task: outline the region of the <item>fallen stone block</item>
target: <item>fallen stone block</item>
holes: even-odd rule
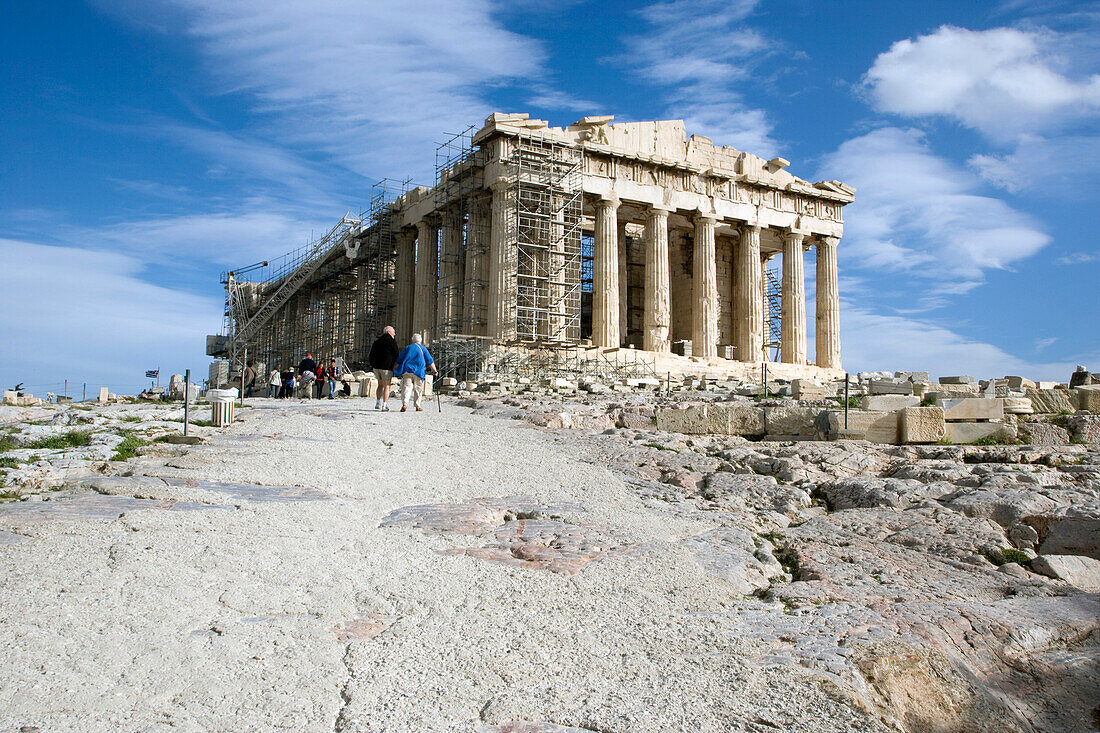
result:
[[[995,398],[950,398],[952,399],[937,400],[938,406],[943,407],[946,421],[1001,420],[1004,416],[1004,409],[1003,400]]]
[[[16,391],[6,390],[5,389],[3,397],[3,404],[10,406],[17,406],[19,401],[19,396]]]
[[[905,444],[936,443],[946,437],[946,425],[943,409],[938,407],[906,407],[900,410],[899,423],[899,432],[900,442]]]
[[[691,434],[761,435],[766,432],[763,417],[763,408],[754,404],[730,403],[724,404],[693,405],[657,410],[656,414],[657,428],[663,431]]]
[[[937,380],[941,384],[952,384],[956,385],[963,384],[976,384],[976,380],[971,376],[966,375],[962,376],[942,376]]]
[[[1069,390],[1061,389],[1040,389],[1026,388],[1025,393],[1026,397],[1031,401],[1034,412],[1042,414],[1059,414],[1073,412],[1076,408],[1076,403],[1072,400],[1073,394]]]
[[[794,398],[800,400],[817,400],[835,397],[837,393],[835,387],[828,387],[810,379],[796,379],[791,382],[791,393]]]
[[[1100,414],[1100,384],[1093,384],[1089,385],[1078,386],[1073,389],[1077,409],[1086,410],[1093,414]]]
[[[871,379],[868,384],[868,391],[870,395],[913,395],[913,383],[908,381]]]
[[[914,396],[900,395],[868,395],[862,397],[860,402],[862,410],[877,411],[894,411],[909,407],[915,407],[919,405],[920,399]]]
[[[1033,570],[1049,577],[1064,581],[1087,592],[1100,592],[1100,561],[1092,558],[1072,555],[1040,555],[1030,562]]]
[[[903,381],[918,382],[926,383],[930,381],[930,376],[927,371],[919,372],[903,372],[899,371],[894,373],[895,378]]]
[[[1100,414],[1079,414],[1067,417],[1066,424],[1073,442],[1089,444],[1100,443]]]
[[[829,410],[828,415],[828,434],[831,439],[837,439],[837,436],[843,434],[846,439],[861,439],[879,443],[892,444],[897,444],[899,439],[898,421],[898,412],[891,412],[849,411],[848,427],[845,428],[843,410]]]
[[[812,439],[816,433],[816,420],[822,409],[818,408],[783,404],[763,407],[763,412],[765,432],[768,436],[781,436],[793,439]]]
[[[954,384],[932,383],[925,389],[925,394],[930,394],[936,397],[948,398],[951,397],[962,397],[977,396],[978,392],[977,384],[972,383],[962,384]]]
[[[1004,379],[1006,380],[1010,389],[1017,390],[1028,388],[1035,388],[1036,384],[1034,381],[1020,376],[1006,376]]]
[[[1070,436],[1068,431],[1060,426],[1041,422],[1029,422],[1018,425],[1018,439],[1023,443],[1034,446],[1046,446],[1065,445],[1070,443]]]
[[[108,388],[102,387],[100,390],[98,398],[98,402],[102,403],[106,403],[109,399],[110,396]]]
[[[969,444],[989,439],[997,441],[1014,442],[1016,438],[1016,430],[1003,423],[995,422],[976,423],[972,422],[946,422],[946,438],[950,443],[959,444]]]

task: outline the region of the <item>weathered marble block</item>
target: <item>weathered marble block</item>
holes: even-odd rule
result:
[[[956,398],[952,399],[937,400],[938,406],[943,407],[946,421],[1001,420],[1004,416],[1004,407],[1002,399],[994,398]]]
[[[1076,402],[1077,409],[1086,410],[1093,414],[1100,414],[1100,385],[1093,385],[1076,386],[1073,391]]]
[[[878,412],[850,410],[847,436],[854,439],[863,439],[878,443],[897,444],[899,439],[898,422],[898,415],[897,411],[885,412]],[[840,410],[830,410],[828,414],[829,436],[836,436],[839,432],[844,431],[844,412]]]
[[[907,407],[900,410],[899,421],[900,441],[905,444],[926,443],[934,443],[943,439],[946,435],[946,425],[943,408],[937,407]]]
[[[989,438],[1007,441],[1016,440],[1016,431],[1003,423],[995,422],[946,422],[946,438],[949,442],[957,444],[968,444]]]
[[[871,379],[868,385],[868,392],[872,395],[913,395],[913,385],[910,381],[885,380]]]
[[[909,407],[915,407],[919,405],[920,399],[914,396],[900,395],[868,395],[861,398],[861,407],[863,410],[878,411],[891,411],[898,410]]]

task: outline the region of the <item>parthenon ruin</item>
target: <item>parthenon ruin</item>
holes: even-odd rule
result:
[[[278,261],[227,273],[226,335],[209,340],[210,354],[239,357],[244,350],[267,363],[291,363],[307,350],[341,357],[353,367],[364,364],[371,341],[384,325],[395,324],[401,341],[420,331],[429,343],[461,335],[503,347],[633,349],[660,359],[673,350],[708,366],[769,361],[834,374],[841,369],[837,248],[843,229],[842,207],[853,201],[854,189],[837,181],[810,183],[789,174],[787,159],[765,159],[686,132],[682,120],[614,123],[612,116],[586,117],[563,129],[522,114],[493,113],[479,130],[472,128],[439,147],[436,185],[375,193],[368,212],[346,216],[327,235]],[[809,360],[803,258],[809,248],[816,249],[815,359]],[[781,254],[782,278],[769,272],[768,262]]]

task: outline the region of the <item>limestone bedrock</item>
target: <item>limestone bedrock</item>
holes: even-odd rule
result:
[[[0,508],[0,628],[3,729],[75,730],[602,731],[1046,731],[1081,731],[1100,695],[1097,596],[1086,592],[1095,583],[1096,527],[1100,455],[1095,446],[874,446],[864,443],[750,442],[739,436],[674,435],[655,429],[653,396],[616,395],[615,402],[590,396],[442,398],[442,412],[373,412],[362,399],[320,404],[256,400],[225,430],[203,429],[203,445],[151,445],[130,462],[104,462],[97,472]],[[19,412],[19,435],[44,415],[79,413],[53,405]],[[758,412],[730,408],[703,418],[754,424]],[[940,410],[910,407],[922,420]]]

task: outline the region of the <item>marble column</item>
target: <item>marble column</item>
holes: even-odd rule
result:
[[[618,198],[598,199],[595,204],[595,226],[593,272],[592,340],[596,347],[618,347],[620,343],[620,315],[619,270],[617,237],[618,233],[617,212],[619,202]]]
[[[468,218],[466,232],[465,290],[463,300],[463,333],[475,335],[484,335],[485,331],[484,297],[487,283],[489,218],[487,197],[479,194],[470,198],[468,202]]]
[[[718,322],[718,301],[715,234],[716,217],[701,214],[696,216],[694,222],[695,227],[693,263],[692,352],[692,356],[711,357],[717,356]]]
[[[405,228],[398,233],[397,246],[397,266],[395,290],[395,309],[394,326],[399,344],[407,342],[412,332],[414,286],[416,254],[415,247],[417,230]]]
[[[837,369],[841,368],[840,353],[838,278],[837,255],[838,237],[821,237],[817,243],[816,298],[816,361],[818,366]]]
[[[415,287],[412,330],[422,334],[426,343],[434,331],[436,318],[436,292],[438,272],[438,230],[434,222],[426,218],[417,223]]]
[[[462,304],[464,285],[461,270],[461,261],[463,218],[462,212],[455,206],[443,212],[440,234],[441,243],[440,248],[441,254],[439,280],[439,316],[437,337],[461,331]]]
[[[755,362],[763,359],[764,327],[762,288],[763,277],[760,250],[760,227],[756,225],[744,225],[741,231],[741,241],[738,249],[737,274],[738,296],[737,300],[739,324],[738,331],[738,348],[737,359],[741,361]]]
[[[669,332],[671,316],[671,304],[668,235],[668,209],[654,207],[649,210],[646,225],[645,291],[643,348],[648,351],[663,352],[670,352]]]
[[[516,243],[509,233],[510,209],[512,203],[509,198],[510,184],[503,180],[492,184],[492,194],[489,250],[488,335],[496,341],[513,341],[516,337]]]
[[[629,294],[628,285],[628,253],[625,221],[620,221],[618,225],[617,239],[619,320],[619,327],[620,341],[616,346],[624,345],[627,339],[628,329]]]
[[[803,248],[803,234],[789,233],[784,236],[783,263],[781,360],[783,363],[806,364],[806,329]]]

